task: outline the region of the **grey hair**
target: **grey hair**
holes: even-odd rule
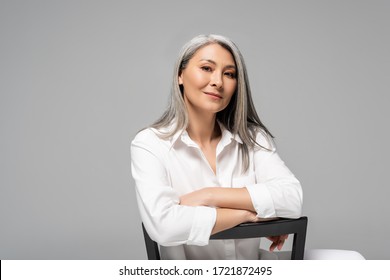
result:
[[[234,59],[236,66],[236,70],[237,86],[236,91],[227,107],[223,110],[217,113],[217,120],[225,126],[231,133],[240,137],[243,142],[241,146],[243,158],[243,172],[247,171],[249,167],[249,148],[260,147],[268,150],[268,148],[262,146],[256,142],[256,132],[261,131],[269,142],[272,140],[273,136],[260,120],[257,113],[252,99],[248,76],[244,60],[237,46],[229,39],[220,35],[200,35],[195,37],[184,45],[180,52],[174,67],[174,71],[171,89],[170,101],[166,110],[163,114],[151,127],[158,129],[165,128],[173,124],[173,129],[160,135],[165,140],[171,137],[180,130],[186,129],[188,125],[188,116],[183,97],[183,91],[179,83],[179,76],[195,53],[201,48],[211,44],[218,44],[230,52]],[[272,147],[272,143],[268,146]]]

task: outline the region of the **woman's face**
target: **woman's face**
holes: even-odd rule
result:
[[[179,77],[179,84],[183,86],[184,90],[184,100],[188,110],[193,110],[214,113],[221,111],[228,105],[237,87],[236,66],[232,54],[227,50],[218,44],[211,44],[199,49],[189,61],[186,68],[182,72]]]

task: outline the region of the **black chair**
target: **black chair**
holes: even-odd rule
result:
[[[211,236],[210,239],[236,239],[277,236],[287,234],[294,234],[291,257],[292,260],[303,260],[304,256],[305,245],[307,226],[308,221],[307,217],[302,217],[297,219],[292,219],[280,218],[276,220],[254,223],[245,223],[224,231],[218,233]],[[150,238],[143,224],[142,225],[143,233],[144,235],[148,259],[151,260],[159,260],[160,256],[158,244]]]

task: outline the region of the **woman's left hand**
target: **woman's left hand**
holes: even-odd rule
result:
[[[269,250],[272,252],[276,248],[280,251],[282,248],[285,242],[285,241],[288,237],[288,235],[282,235],[280,236],[274,236],[268,237],[266,238],[273,242],[272,243],[270,246]]]

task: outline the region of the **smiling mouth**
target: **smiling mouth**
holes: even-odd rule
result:
[[[222,99],[222,96],[218,94],[209,92],[204,92],[205,94],[213,97],[216,98]]]

